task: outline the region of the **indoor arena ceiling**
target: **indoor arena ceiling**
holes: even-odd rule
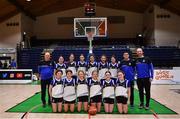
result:
[[[180,15],[180,0],[0,0],[0,22],[1,22],[20,12],[22,12],[33,19],[34,19],[38,16],[39,16],[60,11],[62,11],[79,7],[81,7],[87,2],[95,2],[96,4],[96,6],[100,6],[110,8],[116,9],[125,10],[136,12],[143,13],[150,4],[155,4],[160,6],[163,8],[168,9],[168,10],[177,14]]]

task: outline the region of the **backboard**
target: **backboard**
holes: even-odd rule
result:
[[[93,35],[93,37],[106,37],[107,35],[107,18],[103,17],[100,17],[96,18],[74,18],[74,37],[87,37],[87,35],[90,31]]]

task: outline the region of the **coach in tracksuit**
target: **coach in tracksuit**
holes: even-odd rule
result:
[[[141,48],[137,48],[136,52],[138,57],[136,60],[136,65],[135,69],[136,67],[137,79],[137,85],[139,90],[140,102],[139,108],[142,109],[144,106],[144,90],[145,88],[146,102],[145,109],[147,110],[149,109],[150,97],[150,92],[151,82],[153,78],[153,65],[151,61],[148,57],[145,57],[142,49]]]
[[[130,98],[130,106],[133,107],[134,107],[134,83],[135,69],[134,71],[135,67],[135,63],[134,60],[133,60],[129,58],[129,54],[128,52],[124,52],[123,55],[123,59],[120,63],[120,70],[122,70],[125,74],[125,79],[127,79],[130,83],[130,93],[131,91],[130,95],[131,93]]]
[[[40,62],[39,67],[38,65],[38,70],[40,75],[41,81],[41,98],[43,106],[44,108],[46,105],[46,99],[45,101],[46,93],[46,89],[48,85],[48,90],[49,88],[49,86],[53,78],[53,75],[55,67],[55,62],[51,61],[50,58],[50,53],[48,52],[47,51],[44,55],[44,60]],[[49,91],[48,92],[48,104],[51,104],[50,95],[49,96]]]

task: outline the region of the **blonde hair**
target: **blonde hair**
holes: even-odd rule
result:
[[[81,71],[84,75],[84,80],[86,77],[85,76],[85,72],[83,70],[79,70],[77,73],[78,77],[79,75],[79,74]]]
[[[98,70],[93,70],[92,72],[92,76],[96,71],[98,75]]]

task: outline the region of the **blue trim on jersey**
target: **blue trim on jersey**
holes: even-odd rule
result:
[[[72,62],[67,62],[66,66],[69,67],[76,67],[76,62],[74,61]]]
[[[77,78],[76,82],[77,86],[79,84],[88,84],[87,79],[81,80],[78,78]]]
[[[56,65],[56,69],[67,69],[67,67],[65,63],[61,64],[57,63]]]
[[[126,79],[122,82],[120,82],[120,81],[117,77],[116,83],[116,87],[119,86],[123,86],[125,88],[129,88],[130,86],[130,81]]]
[[[76,84],[76,79],[72,77],[71,80],[69,80],[66,78],[63,79],[63,81],[64,87],[69,86],[75,86]]]
[[[119,64],[118,63],[114,63],[114,65],[111,61],[111,63],[109,63],[108,67],[109,65],[109,69],[118,69],[119,68]]]
[[[92,63],[88,62],[88,68],[95,67],[99,68],[98,67],[98,63],[95,61],[91,64]]]
[[[100,62],[98,64],[98,69],[100,70],[105,68],[109,68],[109,63],[107,62],[104,63]]]
[[[84,61],[83,63],[80,61],[77,62],[77,67],[87,67],[87,62]]]
[[[90,88],[92,85],[100,85],[101,87],[101,81],[96,80],[96,81],[91,78],[93,77],[89,77],[87,80],[87,83]]]
[[[59,84],[62,84],[63,86],[63,79],[57,80],[55,77],[51,82],[51,84],[53,87]]]
[[[102,79],[101,81],[101,85],[102,87],[115,86],[115,81],[112,77],[109,81],[109,83],[106,79]]]

